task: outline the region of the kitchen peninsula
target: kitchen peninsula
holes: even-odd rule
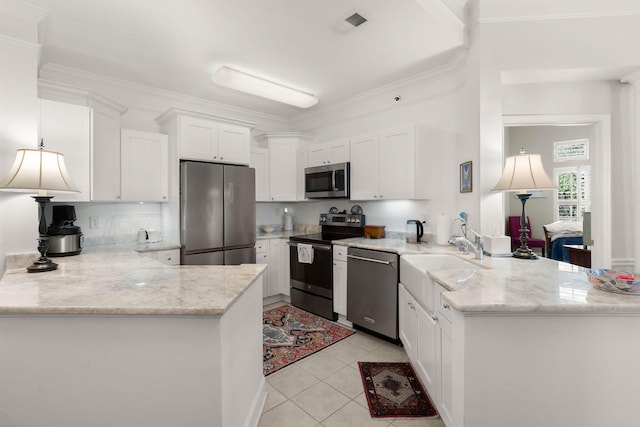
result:
[[[583,267],[547,259],[529,260],[485,256],[481,261],[458,253],[453,246],[422,245],[408,244],[398,239],[343,239],[333,244],[400,253],[399,320],[400,336],[408,355],[447,427],[534,427],[601,426],[634,427],[638,425],[636,403],[640,390],[640,374],[637,367],[640,356],[640,296],[611,293],[592,288]]]
[[[24,268],[15,268],[9,255],[7,270],[0,284],[0,373],[4,384],[0,392],[0,425],[52,426],[177,425],[204,426],[257,425],[266,394],[261,362],[261,344],[262,274],[266,267],[262,265],[218,266],[167,266],[150,258],[139,256],[132,248],[98,249],[88,248],[81,255],[56,259],[58,270],[44,273],[28,274]]]

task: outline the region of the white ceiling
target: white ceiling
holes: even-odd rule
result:
[[[304,110],[216,86],[209,77],[222,64],[316,95],[321,101],[309,110],[325,108],[359,94],[425,71],[432,56],[462,45],[464,28],[458,18],[467,0],[110,0],[28,0],[50,12],[40,25],[41,65],[53,63],[210,100],[291,118]],[[332,27],[357,10],[370,21],[345,34],[333,31]]]

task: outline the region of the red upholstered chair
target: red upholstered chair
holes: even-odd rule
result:
[[[509,216],[509,227],[511,239],[512,251],[521,246],[520,237],[520,216]],[[531,235],[532,235],[529,217],[527,215],[527,231],[528,241],[527,245],[531,248],[541,248],[542,256],[545,257],[545,249],[546,243],[544,239],[532,238]]]

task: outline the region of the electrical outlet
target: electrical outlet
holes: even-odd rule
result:
[[[90,228],[93,229],[99,229],[100,227],[100,217],[98,216],[90,216]]]

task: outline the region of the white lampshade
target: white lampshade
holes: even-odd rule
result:
[[[519,155],[507,157],[503,173],[493,190],[496,191],[526,192],[528,190],[545,190],[557,188],[546,173],[541,162],[541,156],[538,154],[525,154],[523,148]]]
[[[301,108],[309,108],[316,104],[318,100],[315,96],[242,72],[223,66],[215,72],[211,78],[214,83],[237,90],[291,105]]]
[[[71,180],[66,169],[64,161],[64,156],[60,153],[50,151],[42,149],[18,149],[15,161],[8,174],[0,182],[0,189],[17,190],[25,190],[79,192]]]

